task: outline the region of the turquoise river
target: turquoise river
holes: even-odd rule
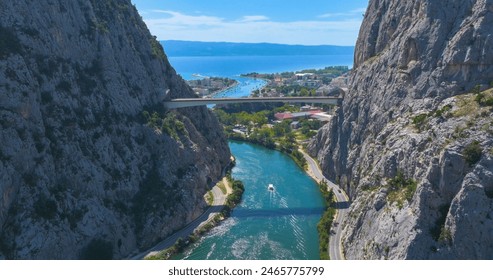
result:
[[[319,259],[317,224],[323,211],[323,200],[315,182],[287,156],[277,151],[270,150],[253,144],[231,141],[229,145],[232,153],[236,159],[236,165],[232,171],[233,177],[242,181],[246,187],[242,202],[232,211],[232,215],[191,247],[179,258],[201,260],[229,260],[258,259],[267,260],[286,259],[305,260]],[[269,184],[274,184],[274,191],[268,191]]]

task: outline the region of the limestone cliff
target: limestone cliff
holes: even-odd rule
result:
[[[123,258],[164,238],[199,215],[205,207],[203,196],[211,184],[221,176],[222,168],[229,163],[230,152],[218,122],[205,107],[166,112],[161,103],[165,98],[194,96],[193,92],[171,67],[161,47],[150,33],[129,0],[110,0],[38,1],[21,0],[17,1],[0,1],[0,142],[0,258],[25,259]]]
[[[348,221],[343,226],[343,243],[345,256],[350,259],[493,259],[493,129],[493,92],[484,90],[493,86],[493,0],[446,0],[442,1],[422,0],[399,1],[395,0],[370,0],[357,42],[354,67],[350,79],[349,90],[337,115],[317,136],[309,146],[311,153],[317,156],[326,174],[347,190],[352,200]]]

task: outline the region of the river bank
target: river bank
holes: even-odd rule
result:
[[[240,202],[244,189],[242,181],[234,180],[231,176],[229,172],[219,183],[214,186],[212,192],[214,196],[214,203],[210,208],[197,219],[184,228],[151,249],[144,253],[144,259],[149,260],[166,260],[172,258],[174,255],[179,254],[189,246],[197,241],[205,234],[220,223],[230,215],[232,209]],[[204,215],[208,218],[204,221],[202,221]],[[139,259],[142,258],[140,254]]]
[[[342,232],[343,224],[349,211],[349,199],[347,195],[340,187],[329,180],[324,176],[317,162],[309,155],[301,149],[300,150],[308,164],[307,173],[316,181],[320,184],[323,182],[327,183],[327,188],[332,190],[335,197],[335,202],[337,205],[335,208],[335,213],[331,220],[330,227],[326,229],[330,233],[329,246],[329,259],[334,260],[343,260],[345,259],[342,246]]]

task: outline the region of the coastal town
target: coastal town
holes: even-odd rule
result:
[[[188,85],[192,88],[197,95],[204,98],[211,97],[218,93],[238,85],[237,81],[233,79],[220,77],[207,77],[201,76],[196,74],[195,76],[201,79],[196,79],[187,81]]]
[[[242,75],[246,77],[268,80],[268,84],[263,88],[253,92],[253,97],[273,97],[296,96],[331,96],[335,97],[343,95],[347,87],[347,75],[344,75],[350,71],[347,66],[330,66],[323,69],[311,69],[294,72],[287,72],[272,74],[265,74],[253,73]]]
[[[276,141],[280,135],[290,134],[290,139],[302,143],[313,136],[320,127],[331,120],[334,108],[332,105],[317,106],[313,104],[289,105],[273,104],[262,107],[245,105],[216,106],[214,111],[225,127],[226,133],[232,138],[249,139],[254,142],[265,142],[269,144]],[[346,90],[348,66],[332,66],[321,69],[316,69],[270,74],[249,73],[241,76],[256,79],[261,79],[267,82],[265,86],[252,92],[250,97],[285,97],[308,96],[329,96],[336,97],[343,96]],[[227,78],[208,77],[198,76],[203,79],[187,81],[190,85],[200,98],[211,98],[215,95],[237,85],[237,81]]]

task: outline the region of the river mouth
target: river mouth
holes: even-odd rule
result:
[[[203,237],[182,254],[175,259],[216,260],[312,260],[319,259],[319,250],[317,225],[324,210],[324,203],[317,185],[291,158],[279,152],[249,143],[230,141],[229,146],[236,159],[236,165],[232,171],[233,178],[243,181],[245,188],[242,202],[233,210],[230,217]],[[274,190],[269,190],[269,184],[274,185]]]

